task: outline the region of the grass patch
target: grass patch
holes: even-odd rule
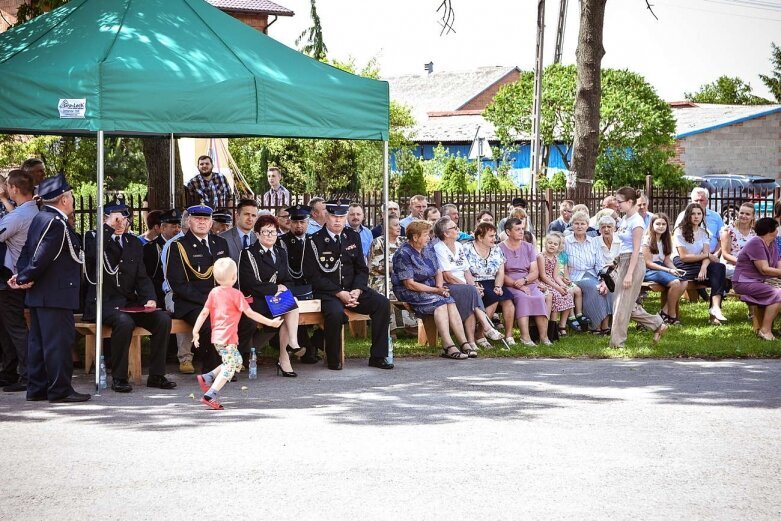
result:
[[[747,316],[747,306],[735,298],[731,297],[724,301],[723,312],[728,320],[726,324],[715,326],[708,324],[708,305],[704,302],[691,303],[682,302],[680,308],[683,325],[670,328],[658,345],[651,346],[652,332],[636,332],[634,322],[630,322],[629,333],[625,349],[612,349],[608,347],[608,337],[572,332],[551,346],[540,345],[533,348],[517,345],[508,352],[499,348],[480,351],[480,357],[551,358],[691,358],[713,359],[736,358],[781,358],[781,340],[769,342],[759,339],[753,332]],[[394,341],[394,357],[423,357],[438,356],[442,350],[418,345],[416,338],[400,338]],[[370,340],[352,338],[347,334],[345,352],[347,357],[368,357]],[[651,293],[644,304],[647,311],[654,313],[659,311],[659,293]],[[517,342],[518,333],[516,328],[515,337]]]

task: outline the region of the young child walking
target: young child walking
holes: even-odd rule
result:
[[[252,310],[241,292],[232,286],[237,282],[237,265],[231,258],[221,258],[215,262],[213,270],[214,279],[218,285],[209,294],[203,309],[197,319],[192,332],[194,345],[199,348],[199,332],[207,318],[211,318],[211,340],[221,357],[222,364],[210,372],[197,376],[198,382],[204,394],[200,401],[212,409],[220,410],[224,409],[218,398],[218,393],[240,368],[242,364],[242,358],[237,348],[238,340],[238,324],[242,314],[263,325],[279,328],[284,321],[280,318],[270,319]]]

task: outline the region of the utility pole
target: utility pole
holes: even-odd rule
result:
[[[538,0],[537,36],[536,45],[534,96],[531,147],[531,163],[530,167],[531,175],[531,189],[534,190],[536,186],[536,181],[540,172],[542,155],[541,151],[542,145],[540,132],[541,118],[542,85],[543,63],[543,49],[545,17],[545,0]]]
[[[558,21],[557,33],[554,57],[554,64],[558,64],[561,63],[564,36],[567,11],[567,0],[560,0],[560,9]]]

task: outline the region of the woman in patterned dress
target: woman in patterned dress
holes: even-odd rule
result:
[[[727,279],[731,280],[736,264],[739,252],[750,238],[756,235],[754,228],[755,211],[753,203],[744,203],[740,206],[736,221],[722,229],[720,236],[721,250],[721,260],[726,268],[726,275]]]

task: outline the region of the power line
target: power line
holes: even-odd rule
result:
[[[733,7],[743,7],[753,9],[771,11],[781,12],[781,4],[764,1],[748,0],[704,0],[705,2],[730,6]]]
[[[766,22],[781,22],[781,19],[747,15],[727,12],[706,8],[700,8],[681,5],[680,2],[669,2],[662,0],[656,0],[656,3],[665,5],[670,7],[688,10],[722,15],[728,17],[735,17],[742,18],[765,21]]]

